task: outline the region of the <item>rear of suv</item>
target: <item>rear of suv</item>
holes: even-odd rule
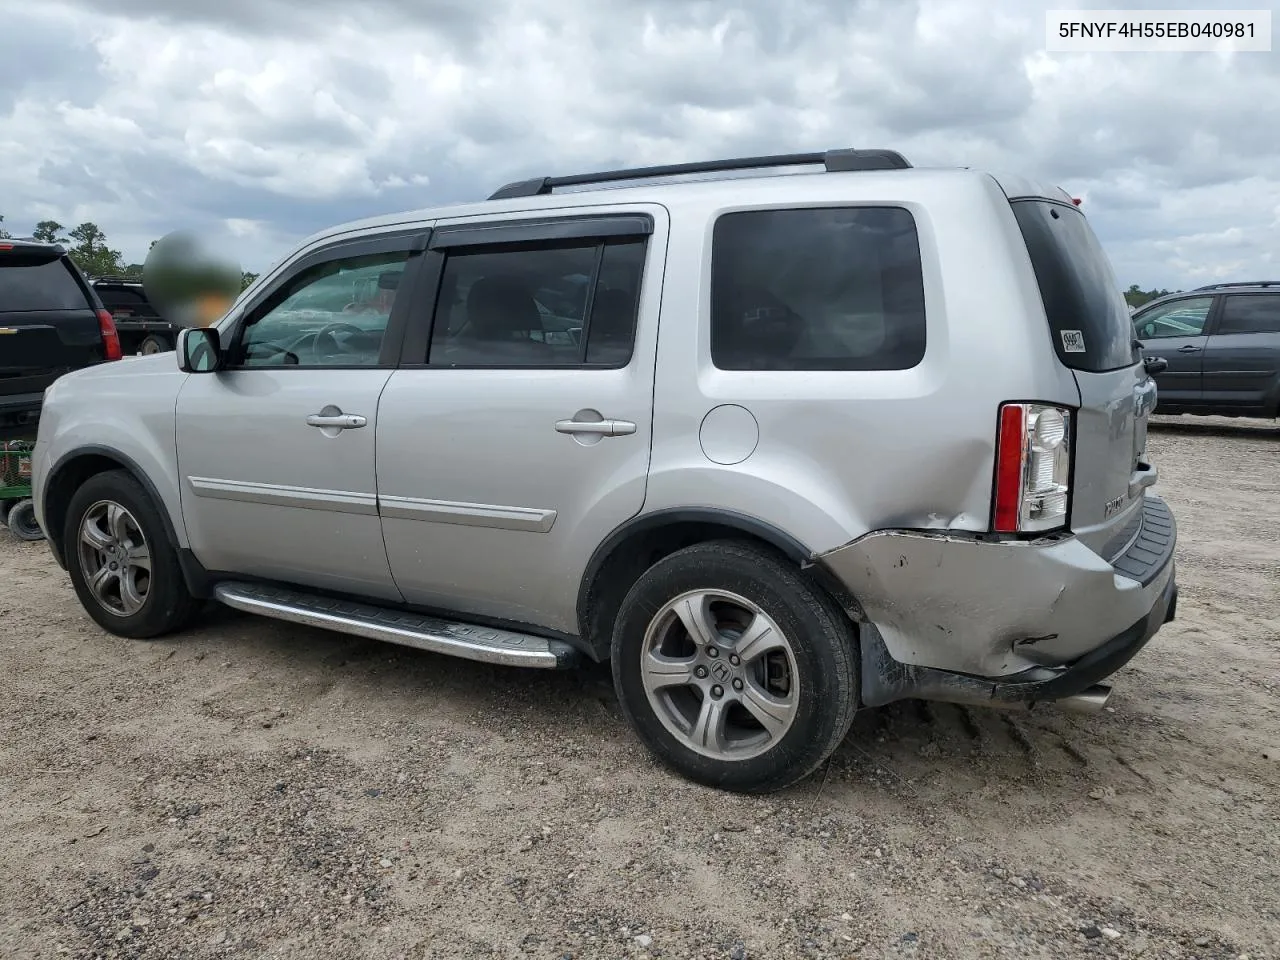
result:
[[[29,240],[7,238],[0,241],[0,441],[35,435],[45,391],[62,374],[121,357],[120,343],[112,319],[62,246]]]
[[[150,637],[181,628],[209,596],[244,611],[487,662],[546,669],[609,660],[623,710],[646,745],[685,777],[737,791],[777,790],[815,770],[848,732],[855,710],[906,698],[1100,709],[1114,674],[1175,614],[1174,523],[1145,452],[1147,419],[1156,395],[1111,268],[1082,212],[1061,189],[976,171],[914,169],[895,151],[840,151],[536,179],[504,186],[485,202],[352,223],[313,237],[250,287],[216,326],[180,332],[176,353],[61,379],[50,394],[35,457],[36,496],[51,547],[92,618],[118,635]]]

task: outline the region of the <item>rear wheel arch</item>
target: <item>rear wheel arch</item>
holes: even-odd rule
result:
[[[609,658],[613,624],[624,597],[640,576],[657,562],[685,547],[712,540],[738,540],[764,547],[805,573],[852,618],[858,617],[856,600],[820,565],[814,564],[812,552],[793,536],[771,524],[751,516],[717,508],[671,508],[635,517],[618,527],[593,553],[580,582],[577,605],[579,633],[598,661]]]
[[[65,568],[66,560],[63,528],[71,501],[76,491],[89,479],[97,474],[121,469],[139,483],[155,505],[165,528],[165,534],[176,549],[180,544],[174,523],[157,488],[140,466],[128,456],[110,447],[91,445],[73,449],[59,458],[51,469],[45,485],[43,499],[43,514],[49,533],[48,539],[57,561]]]

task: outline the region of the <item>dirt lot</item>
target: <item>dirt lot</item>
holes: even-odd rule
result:
[[[623,726],[603,671],[558,676],[486,667],[222,612],[185,637],[142,644],[106,636],[89,623],[43,545],[0,539],[0,957],[258,958],[613,957],[1280,957],[1280,427],[1183,420],[1153,428],[1152,448],[1180,523],[1180,617],[1118,678],[1112,711],[1089,718],[1047,710],[1022,715],[910,703],[863,715],[828,769],[791,791],[761,800],[689,786],[656,766]]]

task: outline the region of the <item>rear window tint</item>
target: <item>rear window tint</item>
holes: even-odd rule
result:
[[[1081,371],[1101,372],[1130,366],[1138,361],[1131,317],[1108,259],[1083,214],[1073,207],[1044,200],[1019,200],[1011,204],[1023,236],[1039,286],[1055,349],[1064,365]]]
[[[105,308],[113,312],[118,311],[144,316],[154,316],[156,312],[147,299],[143,291],[135,288],[125,287],[113,287],[98,285],[95,289]]]
[[[736,212],[719,217],[714,228],[711,280],[711,355],[716,368],[731,370],[889,370],[912,368],[922,360],[925,348],[925,311],[921,257],[915,221],[907,209],[847,207]]]
[[[10,257],[0,256],[0,312],[62,310],[90,308],[87,297],[63,260],[14,256]]]
[[[1216,333],[1220,335],[1243,333],[1269,333],[1280,332],[1280,296],[1272,294],[1234,294],[1224,297],[1221,315]]]

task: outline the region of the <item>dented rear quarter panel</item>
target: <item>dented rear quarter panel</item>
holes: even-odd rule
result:
[[[1075,406],[1080,398],[1074,379],[1056,360],[1031,264],[1005,194],[991,176],[967,171],[932,171],[913,177],[865,173],[761,182],[737,194],[694,195],[670,201],[673,223],[701,224],[703,229],[673,229],[664,289],[654,410],[654,443],[645,512],[692,506],[717,507],[756,517],[791,535],[817,556],[881,528],[981,531],[988,529],[999,403],[1009,400],[1039,400]],[[923,263],[927,322],[925,358],[914,369],[894,371],[759,372],[718,370],[711,361],[709,335],[711,243],[716,217],[737,210],[857,205],[905,207],[915,218]],[[758,425],[759,439],[749,457],[733,466],[713,463],[703,452],[698,430],[706,414],[723,403],[748,408]]]

